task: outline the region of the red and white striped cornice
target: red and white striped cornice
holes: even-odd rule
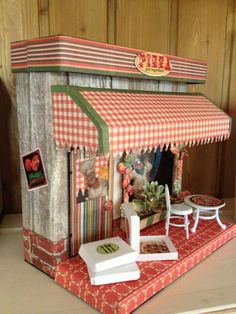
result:
[[[207,63],[203,61],[175,56],[169,56],[171,64],[171,71],[164,77],[151,77],[140,72],[136,67],[134,62],[137,55],[145,51],[129,48],[103,43],[59,35],[50,37],[27,40],[11,43],[11,59],[13,72],[38,71],[64,71],[71,72],[98,73],[106,75],[110,75],[158,79],[177,80],[198,83],[203,83],[206,79]]]

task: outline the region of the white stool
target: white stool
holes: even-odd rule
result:
[[[192,207],[191,207],[187,205],[183,202],[178,204],[171,204],[170,202],[170,198],[169,189],[167,184],[165,184],[165,190],[166,206],[167,210],[165,227],[166,231],[166,235],[168,235],[169,231],[169,226],[182,227],[184,227],[186,231],[186,238],[189,239],[189,222],[190,224],[188,217],[193,211]],[[177,223],[173,223],[170,221],[172,218],[179,219],[183,219],[185,223],[181,224]]]

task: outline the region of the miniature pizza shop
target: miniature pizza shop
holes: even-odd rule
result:
[[[226,203],[212,195],[204,195],[182,190],[182,172],[184,159],[188,158],[188,147],[226,140],[230,135],[232,119],[201,94],[187,93],[187,83],[202,84],[206,81],[207,63],[202,61],[149,52],[60,35],[11,43],[12,68],[16,75],[18,118],[20,139],[24,239],[24,259],[50,276],[60,285],[103,313],[129,313],[190,269],[236,235],[235,225],[221,221],[220,210]]]

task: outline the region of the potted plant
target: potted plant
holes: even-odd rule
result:
[[[165,211],[163,211],[165,205],[165,199],[164,186],[158,185],[158,181],[153,181],[143,186],[142,199],[133,199],[132,202],[134,205],[135,209],[138,214],[140,218],[140,230],[153,224],[156,223],[165,217]],[[125,231],[124,220],[123,218],[121,221],[121,229]],[[121,217],[124,217],[123,206],[121,206]]]
[[[157,212],[161,207],[161,210],[164,206],[165,193],[164,192],[164,187],[163,185],[159,185],[157,181],[151,181],[151,182],[145,185],[144,184],[142,195],[144,198],[144,202],[146,203],[148,208],[150,208],[153,212]]]

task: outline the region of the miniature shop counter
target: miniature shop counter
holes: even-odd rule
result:
[[[150,282],[157,282],[156,274],[150,277],[147,270],[152,269],[152,263],[165,263],[162,261],[149,261],[148,268],[141,267],[141,279],[126,283],[129,291],[127,298],[122,295],[114,297],[115,304],[106,296],[110,294],[106,287],[99,286],[99,298],[94,296],[86,264],[77,254],[82,245],[119,235],[121,204],[131,202],[142,195],[144,187],[152,181],[157,181],[161,184],[168,184],[173,194],[178,194],[182,189],[182,167],[188,146],[226,140],[230,136],[231,118],[227,115],[202,94],[187,93],[187,84],[202,84],[206,81],[207,62],[199,60],[161,54],[60,35],[43,38],[25,40],[11,44],[12,69],[16,77],[17,103],[20,153],[22,161],[21,177],[22,212],[24,236],[24,258],[28,262],[52,277],[61,285],[104,313],[129,313],[170,282],[178,277],[173,272],[184,263],[186,271],[190,269],[182,259],[180,239],[172,235],[162,239],[159,249],[170,251],[161,253],[170,258],[173,267],[169,270],[171,279],[158,287],[150,286]],[[211,252],[235,235],[232,225],[218,235],[219,230],[211,225],[213,237],[210,241]],[[34,178],[39,170],[34,164],[32,152],[40,151],[45,184],[38,188],[34,187],[29,189],[29,178]],[[149,227],[149,231],[158,229],[157,237],[161,236],[163,222],[161,221]],[[141,288],[140,300],[134,295]],[[53,46],[54,60],[49,57]],[[199,253],[193,265],[201,260]],[[161,280],[162,272],[158,270],[158,280]],[[102,283],[107,279],[106,275],[100,278]],[[214,240],[220,238],[220,242],[213,245]],[[155,245],[144,249],[158,249]],[[138,272],[133,268],[134,279]],[[196,250],[202,250],[195,242]],[[149,278],[149,282],[143,282],[144,278]],[[166,270],[167,264],[162,264]],[[208,253],[204,251],[204,258]]]

